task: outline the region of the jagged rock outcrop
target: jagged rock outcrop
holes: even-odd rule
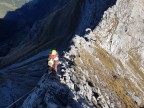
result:
[[[78,86],[81,86],[83,84],[79,84],[84,79],[86,79],[87,83],[91,82],[94,87],[90,87],[92,88],[99,89],[99,94],[96,89],[94,92],[98,93],[98,95],[103,97],[105,103],[103,107],[118,107],[122,108],[126,107],[130,107],[134,108],[139,107],[144,107],[144,82],[143,84],[144,75],[143,71],[144,67],[143,51],[144,47],[143,38],[144,26],[142,13],[144,12],[143,6],[143,2],[138,0],[131,1],[123,0],[124,1],[118,0],[115,6],[114,6],[104,13],[102,22],[97,26],[95,30],[88,35],[85,36],[85,39],[81,37],[77,36],[73,39],[74,43],[71,47],[69,54],[75,56],[74,64],[76,65],[71,69],[76,78],[74,81],[80,80]],[[92,93],[90,101],[92,102]],[[85,97],[89,97],[86,94]],[[87,92],[85,91],[83,95]]]
[[[144,26],[142,13],[143,11],[143,2],[139,0],[130,1],[124,0],[118,0],[115,6],[114,6],[104,13],[102,22],[92,31],[87,29],[89,33],[85,34],[84,38],[77,35],[74,37],[69,52],[66,52],[64,56],[65,59],[64,68],[65,73],[66,71],[64,83],[69,87],[75,96],[75,99],[78,103],[80,98],[83,98],[86,102],[90,103],[93,107],[114,108],[116,107],[121,108],[125,108],[129,107],[134,108],[144,108],[144,82],[143,84],[144,75],[143,71],[144,67],[143,50],[144,46],[143,39],[143,31]],[[86,105],[85,107],[91,107]]]
[[[116,5],[110,8],[102,14],[106,7],[111,4],[114,4],[115,1],[87,0],[71,0],[68,4],[51,14],[43,20],[36,22],[29,33],[18,46],[11,50],[7,56],[1,59],[1,66],[5,66],[9,64],[12,64],[17,61],[19,62],[5,69],[1,70],[2,74],[0,75],[2,83],[0,87],[3,92],[0,92],[0,96],[12,97],[1,107],[4,107],[18,98],[20,95],[18,91],[22,91],[23,87],[21,85],[15,94],[11,92],[16,90],[15,82],[10,79],[3,81],[7,75],[7,74],[3,72],[8,72],[10,78],[16,75],[16,80],[21,81],[18,76],[25,73],[25,76],[23,80],[25,86],[31,82],[30,89],[26,88],[22,93],[26,92],[32,88],[36,83],[34,80],[38,80],[41,75],[46,71],[47,65],[46,56],[49,51],[43,53],[30,57],[38,52],[49,49],[50,47],[57,46],[52,43],[57,42],[59,46],[62,45],[66,46],[65,40],[68,44],[71,38],[74,37],[71,42],[70,49],[69,51],[65,52],[64,56],[61,60],[62,64],[61,68],[58,72],[64,71],[65,73],[63,77],[59,80],[53,81],[48,77],[42,77],[33,93],[31,93],[23,103],[22,107],[26,108],[41,107],[63,107],[69,107],[76,108],[74,106],[87,108],[91,107],[114,108],[116,107],[121,108],[133,108],[144,107],[144,85],[143,81],[144,77],[144,45],[143,40],[144,25],[143,20],[144,2],[140,0],[117,0]],[[95,30],[88,29],[83,37],[80,36],[84,33],[83,30],[87,27],[93,28]],[[64,102],[60,102],[63,95],[68,100]],[[58,88],[62,88],[67,94],[56,90]],[[103,15],[102,21],[99,23],[98,18],[100,21],[102,15]],[[7,95],[4,90],[10,91]],[[30,80],[24,81],[28,78],[33,78]],[[59,94],[63,93],[59,97],[55,96]],[[29,60],[25,58],[32,57]],[[56,75],[53,79],[57,79]],[[53,84],[52,90],[51,88],[51,84]],[[99,2],[101,6],[98,7]],[[60,43],[64,41],[64,44]],[[68,102],[72,100],[72,103]]]
[[[32,107],[41,108],[57,108],[57,107],[61,108],[65,107],[69,108],[73,107],[71,108],[80,108],[81,105],[73,99],[74,95],[70,90],[67,85],[64,84],[60,82],[59,77],[54,73],[48,74],[46,73],[41,79],[33,92],[33,93],[30,94],[24,102],[22,106],[22,108],[34,108]]]
[[[120,75],[121,78],[127,80],[121,85],[125,88],[126,94],[130,95],[131,99],[139,106],[143,107],[144,105],[144,85],[143,81],[144,77],[144,58],[143,60],[144,46],[143,40],[144,25],[143,21],[144,17],[142,14],[144,11],[144,2],[143,2],[139,0],[130,1],[124,0],[125,1],[118,0],[115,6],[107,11],[104,15],[103,20],[99,26],[94,30],[94,34],[95,34],[97,39],[97,43],[110,54],[120,61],[121,62],[119,66],[120,68],[117,67],[115,71],[113,71],[115,75],[116,74]],[[119,93],[116,94],[120,94],[120,90]],[[114,62],[115,64],[115,59]]]
[[[7,67],[0,70],[1,74],[0,75],[0,84],[1,82],[0,89],[0,96],[4,97],[1,101],[0,107],[6,107],[17,99],[23,94],[30,90],[34,86],[35,86],[37,82],[42,75],[47,69],[47,63],[46,59],[49,52],[47,49],[55,47],[58,47],[58,49],[63,50],[60,48],[66,49],[66,48],[74,34],[77,32],[77,34],[83,34],[84,28],[96,25],[101,18],[103,13],[107,8],[115,3],[115,0],[110,0],[106,2],[102,2],[101,0],[96,1],[86,0],[58,0],[54,2],[53,0],[49,1],[45,0],[36,0],[33,4],[37,4],[37,6],[42,5],[44,1],[46,1],[45,6],[53,6],[55,7],[50,7],[48,12],[43,16],[32,17],[28,17],[29,16],[40,13],[36,10],[37,13],[33,13],[33,8],[37,10],[34,5],[31,6],[31,2],[25,5],[21,8],[13,12],[9,12],[6,16],[8,18],[17,21],[14,25],[10,26],[11,25],[4,25],[2,22],[0,33],[2,29],[3,30],[8,32],[5,33],[9,33],[8,37],[12,37],[0,43],[0,68]],[[99,13],[99,15],[89,15],[93,13]],[[40,17],[44,18],[38,21],[36,19]],[[0,37],[6,37],[6,34]],[[96,20],[92,25],[94,19]],[[43,6],[42,9],[46,9]],[[23,17],[24,13],[26,17]],[[28,25],[30,21],[30,27]],[[14,33],[9,31],[13,31],[14,29]],[[30,78],[32,80],[26,80]],[[17,107],[20,104],[16,104]],[[100,5],[99,7],[96,5]],[[13,35],[11,35],[14,34],[14,38]],[[4,29],[7,28],[9,29]]]
[[[71,91],[74,95],[72,98],[76,101],[75,102],[79,104],[78,108],[82,107],[86,108],[93,107],[99,107],[106,108],[110,107],[112,108],[117,107],[121,108],[130,107],[134,108],[139,107],[143,107],[143,95],[141,89],[138,88],[142,88],[140,85],[137,89],[137,86],[134,81],[133,82],[129,80],[133,77],[131,75],[127,76],[119,72],[125,72],[124,67],[119,59],[110,54],[104,49],[99,45],[97,44],[97,40],[94,33],[92,31],[88,30],[89,34],[86,34],[83,39],[83,37],[75,36],[73,39],[73,46],[72,44],[69,52],[65,52],[64,57],[60,60],[62,61],[61,68],[65,73],[61,79],[61,83],[65,84]],[[36,104],[40,105],[44,105],[45,104],[40,104],[37,102],[30,106],[26,106],[33,103],[29,97],[28,97],[24,103],[23,106],[25,108],[32,107]],[[55,107],[60,106],[56,101],[55,103]],[[38,92],[40,90],[46,90],[41,88],[37,88]],[[49,97],[50,99],[50,95],[44,94],[44,95]],[[46,84],[40,83],[38,83],[42,85],[48,85]],[[68,102],[65,107],[69,106]],[[50,102],[44,100],[45,103]],[[34,98],[35,102],[38,99]],[[52,91],[48,91],[49,94]],[[29,96],[33,96],[33,95],[33,92],[32,94]],[[46,89],[49,90],[50,87]],[[57,88],[61,88],[60,86]],[[34,96],[40,95],[38,94]],[[50,107],[48,106],[46,105],[46,107]],[[44,80],[44,78],[41,79]],[[74,103],[75,108],[76,107]],[[58,77],[53,77],[56,78]],[[58,99],[54,100],[55,101]]]
[[[110,107],[134,107],[134,108],[139,106],[142,107],[143,105],[143,91],[141,91],[142,87],[142,85],[136,86],[138,85],[135,85],[136,81],[131,81],[129,80],[133,77],[129,75],[124,75],[125,71],[121,61],[117,58],[110,54],[104,49],[96,43],[96,39],[94,36],[94,34],[90,34],[88,37],[90,36],[94,37],[89,40],[86,35],[86,39],[82,38],[83,37],[76,36],[73,41],[74,41],[74,45],[71,46],[71,50],[66,54],[69,59],[71,56],[75,56],[73,65],[71,68],[67,68],[66,71],[72,74],[69,74],[70,78],[68,78],[68,82],[71,82],[72,84],[70,84],[66,82],[66,83],[75,93],[80,95],[85,99],[90,102],[92,102],[95,107],[100,106],[105,108]],[[76,84],[78,89],[80,90],[76,91],[72,85],[73,83],[75,86]],[[87,89],[84,85],[88,85]],[[119,73],[122,72],[124,73]]]

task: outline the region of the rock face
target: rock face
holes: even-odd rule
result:
[[[64,82],[71,90],[75,95],[74,99],[79,103],[80,103],[79,99],[81,98],[90,104],[82,107],[90,107],[88,105],[92,105],[93,107],[114,108],[116,107],[121,108],[125,108],[129,107],[133,108],[144,107],[144,85],[143,81],[144,77],[144,61],[143,57],[144,51],[143,35],[144,29],[143,17],[142,13],[144,12],[144,2],[137,0],[132,1],[124,0],[118,0],[115,6],[114,6],[104,13],[103,19],[99,25],[92,31],[87,29],[88,34],[83,37],[77,35],[73,38],[72,43],[73,43],[70,47],[69,51],[65,53],[64,57],[65,61],[63,65],[64,65],[64,69],[66,73]]]
[[[144,33],[144,17],[142,13],[144,12],[144,2],[141,0],[117,0],[115,5],[106,11],[105,10],[110,6],[116,2],[114,0],[105,1],[97,0],[73,0],[60,9],[52,13],[43,19],[35,23],[30,30],[25,38],[21,41],[19,45],[10,50],[10,52],[1,58],[1,66],[6,66],[9,64],[14,64],[0,71],[1,73],[0,77],[1,79],[0,96],[7,97],[8,100],[4,99],[1,107],[4,107],[11,103],[15,100],[19,98],[21,93],[25,94],[34,87],[42,74],[46,71],[47,65],[47,61],[46,57],[49,52],[49,47],[57,47],[52,43],[58,43],[59,46],[66,46],[70,39],[72,38],[69,50],[64,53],[60,60],[61,64],[59,68],[59,73],[61,77],[50,75],[51,76],[44,75],[39,82],[32,93],[27,97],[22,105],[23,108],[45,107],[50,108],[66,107],[67,108],[94,108],[92,107],[113,108],[117,107],[120,108],[144,108],[144,42],[143,31]],[[14,105],[21,106],[21,102],[20,102]],[[21,82],[20,87],[15,83]],[[18,79],[24,74],[24,78]],[[103,17],[100,23],[99,22],[103,14]],[[85,28],[89,27],[93,29],[93,30]],[[26,86],[24,90],[22,84]],[[11,78],[15,78],[14,82]],[[8,78],[5,82],[6,76]],[[83,31],[86,29],[85,34]],[[21,34],[24,32],[18,32]],[[84,34],[84,37],[80,36]],[[14,63],[18,61],[20,63]],[[6,89],[8,92],[4,92]]]
[[[143,41],[144,39],[143,35],[142,35],[144,31],[144,24],[143,22],[144,16],[141,15],[144,11],[144,2],[140,1],[141,0],[127,1],[128,0],[122,1],[118,0],[116,6],[115,6],[111,9],[108,10],[104,15],[103,20],[99,26],[94,30],[94,34],[96,35],[98,44],[104,49],[111,55],[119,61],[121,65],[117,66],[114,59],[112,59],[114,64],[114,68],[116,66],[116,70],[113,70],[114,74],[116,74],[120,75],[120,78],[125,79],[123,83],[123,81],[121,81],[122,87],[125,91],[125,97],[130,96],[133,101],[135,101],[138,106],[143,106],[144,98],[144,85],[143,81],[144,77],[144,61],[143,57],[144,45]],[[116,93],[120,95],[120,91]],[[126,101],[121,104],[124,105]]]
[[[20,8],[13,12],[8,12],[4,20],[0,21],[0,25],[3,29],[0,29],[1,37],[0,37],[3,41],[0,42],[0,67],[4,69],[0,69],[0,96],[5,98],[0,98],[1,104],[0,102],[0,107],[4,108],[6,107],[26,93],[34,87],[39,80],[39,79],[46,70],[47,68],[47,56],[49,53],[49,49],[55,47],[60,51],[67,48],[68,43],[75,34],[83,34],[85,28],[88,27],[96,25],[99,21],[95,21],[92,25],[92,21],[96,20],[100,20],[103,14],[104,10],[111,6],[115,4],[115,0],[110,0],[107,2],[101,2],[101,0],[96,1],[86,0],[55,0],[55,2],[52,0],[34,0],[29,2]],[[15,104],[15,106],[19,106],[23,100]],[[88,16],[93,13],[100,13],[98,15]],[[92,13],[86,14],[88,11]],[[30,17],[35,15],[37,17]],[[100,5],[99,7],[96,5]],[[88,8],[93,7],[94,8]]]
[[[110,6],[114,5],[114,4],[116,0],[109,0],[106,2],[101,2],[100,0],[96,1],[82,0],[65,0],[68,2],[64,2],[63,0],[58,0],[56,6],[54,6],[57,10],[47,15],[42,19],[38,21],[36,21],[33,25],[29,26],[25,26],[30,23],[29,20],[21,19],[21,17],[24,18],[16,12],[18,15],[18,19],[20,16],[20,21],[18,20],[16,24],[20,22],[20,24],[18,24],[18,28],[15,24],[17,32],[15,33],[16,43],[14,39],[12,39],[12,43],[11,43],[13,47],[11,48],[10,52],[6,52],[9,53],[2,58],[1,58],[0,62],[0,66],[3,67],[13,63],[17,61],[20,61],[35,54],[40,51],[43,50],[54,47],[59,47],[57,46],[62,45],[66,46],[75,33],[77,34],[81,34],[83,33],[85,28],[90,27],[93,22],[92,26],[96,25],[101,18],[103,14],[104,10],[105,10]],[[62,43],[61,44],[61,40],[65,40],[64,39],[66,40]],[[89,16],[91,14],[95,14],[93,15],[95,16]],[[91,13],[87,13],[91,11],[93,12]],[[95,15],[96,13],[100,13],[97,15]],[[97,20],[94,23],[93,20]],[[14,28],[12,26],[10,29],[11,32],[11,28]],[[97,5],[100,4],[98,8]],[[24,21],[23,25],[21,23]],[[57,7],[61,7],[62,8],[57,8]],[[93,7],[94,8],[89,8],[89,7]],[[48,0],[44,0],[42,1],[46,1]],[[18,55],[14,54],[18,53]],[[59,4],[64,4],[62,5]],[[12,17],[13,19],[13,14]],[[15,14],[14,17],[15,19]],[[3,29],[6,30],[8,29]],[[57,43],[55,44],[52,43]]]
[[[45,107],[49,108],[66,107],[71,107],[80,108],[80,104],[73,99],[74,95],[67,86],[67,85],[61,83],[59,79],[56,75],[55,73],[50,73],[52,74],[47,75],[49,74],[44,74],[44,75],[39,82],[37,86],[33,92],[34,93],[31,93],[25,101],[22,106],[22,108],[34,108],[32,107],[43,108]]]
[[[79,94],[82,93],[83,97],[87,98],[87,100],[92,102],[95,105],[100,102],[102,107],[118,107],[122,108],[127,107],[144,107],[144,85],[143,81],[144,77],[144,62],[143,55],[144,47],[143,38],[144,26],[142,13],[144,12],[144,7],[143,9],[144,2],[137,0],[131,1],[123,0],[125,1],[118,0],[116,5],[106,11],[104,15],[101,23],[92,31],[84,36],[84,38],[77,36],[73,39],[74,45],[71,45],[71,49],[68,54],[75,56],[74,63],[75,64],[72,69],[70,69],[73,74],[72,81],[74,77],[74,80],[80,89]],[[94,93],[97,93],[98,98],[95,99],[96,103],[93,102],[93,97]],[[89,85],[88,89],[82,89],[81,86],[84,87],[85,84]],[[101,101],[98,101],[99,97],[101,97]],[[87,92],[90,88],[93,89]]]

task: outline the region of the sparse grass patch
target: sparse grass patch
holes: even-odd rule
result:
[[[95,34],[95,36],[96,40],[100,42],[101,43],[102,42],[100,38],[101,37]]]
[[[111,92],[112,90],[113,94],[111,95],[115,96],[115,99],[117,99],[120,101],[121,105],[122,108],[138,108],[137,104],[135,102],[127,91],[127,89],[129,89],[137,95],[140,96],[141,92],[132,82],[120,76],[116,76],[116,78],[113,77],[118,70],[117,68],[121,68],[124,72],[128,71],[126,69],[120,60],[107,52],[107,51],[100,47],[99,45],[95,44],[95,50],[92,55],[88,52],[83,49],[84,48],[79,49],[79,53],[80,57],[76,57],[75,64],[76,62],[76,72],[81,73],[82,70],[86,70],[88,72],[88,76],[85,78],[89,81],[95,83],[93,84],[101,88],[102,87],[100,86],[105,87]],[[105,99],[107,99],[104,94],[105,94],[105,91],[102,91],[102,93]],[[132,62],[131,66],[136,66],[136,64]],[[95,60],[96,58],[100,60]],[[138,68],[135,69],[138,70]],[[97,78],[95,76],[96,74]],[[78,68],[80,67],[81,69]],[[106,74],[109,73],[111,74]],[[105,85],[100,85],[103,84]],[[82,63],[81,61],[82,59]],[[120,67],[117,67],[118,66]]]
[[[107,87],[108,87],[110,91],[114,91],[116,95],[119,99],[120,103],[121,101],[122,108],[128,107],[129,108],[138,108],[138,107],[132,99],[130,95],[128,94],[124,85],[124,84],[128,82],[123,82],[122,78],[120,76],[119,79],[113,79],[113,80],[109,77],[111,76],[102,76],[105,77],[104,80],[105,83],[107,83]]]
[[[140,106],[140,108],[144,108],[144,100],[143,100]]]
[[[111,28],[106,32],[110,33],[113,33],[116,29],[118,25],[118,19],[116,18],[112,18],[111,20],[111,24],[113,24]]]
[[[95,51],[94,54],[97,58],[99,58],[102,64],[108,69],[110,69],[108,70],[112,72],[116,71],[115,62],[114,64],[113,57],[109,54],[105,51],[105,50],[100,47],[101,46],[96,45]]]
[[[144,79],[144,73],[141,71],[139,66],[138,63],[137,63],[131,58],[130,58],[127,64],[128,64],[128,65],[133,71],[134,72],[139,74],[142,79]]]
[[[125,83],[129,86],[127,87],[131,89],[129,90],[131,90],[136,94],[134,95],[140,96],[142,93],[131,81],[124,79],[123,78],[124,82],[127,82]]]

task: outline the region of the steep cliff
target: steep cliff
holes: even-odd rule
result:
[[[0,66],[2,67],[24,59],[33,55],[42,50],[45,50],[49,48],[56,47],[60,45],[66,45],[76,32],[76,34],[78,34],[82,35],[84,33],[84,29],[95,25],[100,21],[103,14],[106,9],[114,4],[116,0],[110,0],[106,2],[99,1],[79,0],[69,0],[69,2],[65,5],[59,9],[47,16],[43,19],[35,22],[31,28],[27,27],[27,26],[21,30],[16,33],[15,36],[19,39],[17,40],[22,39],[17,43],[17,41],[13,40],[13,46],[14,46],[7,55],[2,58],[1,57]],[[62,44],[61,42],[64,38],[65,40]],[[96,6],[99,5],[99,7]],[[98,15],[95,14],[98,13]],[[59,2],[60,3],[63,1]],[[92,7],[94,8],[89,8]],[[26,31],[28,30],[29,32]],[[17,44],[15,45],[16,42]]]
[[[134,1],[126,0],[109,0],[105,1],[97,0],[72,0],[59,9],[53,12],[49,15],[38,21],[36,21],[26,36],[22,31],[18,32],[17,35],[21,34],[21,35],[25,36],[19,44],[12,48],[6,56],[1,57],[1,67],[4,67],[10,64],[12,65],[0,70],[1,85],[0,88],[1,90],[0,95],[7,98],[1,99],[2,103],[1,107],[5,107],[19,98],[21,95],[26,93],[34,87],[34,90],[25,100],[23,104],[21,104],[23,100],[15,104],[15,106],[21,106],[24,108],[43,107],[64,108],[62,107],[83,108],[94,108],[92,107],[113,108],[117,107],[120,108],[144,108],[144,85],[143,81],[144,77],[144,45],[143,40],[144,24],[143,20],[144,2],[140,0],[132,0]],[[51,48],[58,48],[60,52],[67,48],[69,43],[69,50],[65,52],[63,56],[60,56],[61,65],[59,67],[59,73],[60,77],[53,75],[46,75],[41,77],[43,73],[46,72],[47,66],[47,55]],[[92,30],[88,29],[84,32],[87,27],[91,28]],[[40,76],[41,80],[38,82]],[[61,73],[62,69],[64,73]]]
[[[54,2],[52,0],[46,1],[48,0],[37,0],[37,2],[33,2],[36,1],[34,0],[32,2],[28,2],[27,4],[13,12],[8,13],[5,18],[10,19],[10,22],[6,19],[3,20],[7,22],[6,23],[2,21],[0,25],[2,28],[0,31],[3,34],[7,34],[0,37],[5,37],[4,41],[0,42],[0,47],[1,51],[0,56],[1,56],[0,61],[0,67],[4,69],[0,69],[0,83],[1,81],[0,90],[0,96],[5,97],[0,99],[1,103],[0,107],[5,107],[12,103],[30,90],[36,85],[39,79],[42,75],[47,69],[47,56],[51,48],[57,48],[60,52],[65,49],[66,49],[71,39],[75,33],[80,35],[84,34],[85,28],[90,27],[96,25],[101,18],[103,14],[106,9],[114,4],[116,0],[110,0],[106,2],[99,1],[83,0],[58,0]],[[44,16],[39,16],[40,10],[37,13],[37,9],[43,9],[40,11],[46,10]],[[25,97],[14,105],[19,106]],[[90,16],[93,12],[95,13],[99,13],[98,15]],[[34,14],[35,18],[30,16]],[[92,25],[92,21],[96,20]],[[23,15],[28,16],[23,18]],[[36,19],[40,17],[40,20]],[[17,22],[13,23],[13,20]],[[100,5],[99,7],[96,5]],[[88,13],[91,12],[92,10],[92,13]],[[30,19],[33,18],[33,20]]]
[[[137,107],[144,108],[144,85],[143,81],[144,77],[144,45],[143,40],[144,25],[143,20],[144,18],[142,13],[144,12],[144,2],[140,0],[128,1],[130,0],[118,0],[115,6],[109,9],[104,13],[103,18],[100,24],[92,31],[88,30],[89,34],[85,34],[84,38],[77,35],[73,38],[72,44],[69,51],[65,53],[64,57],[65,61],[63,65],[64,65],[64,69],[66,73],[64,79],[61,79],[61,82],[67,85],[71,90],[74,95],[75,101],[81,105],[77,107],[98,107],[109,108],[107,107],[114,108],[116,107],[121,108],[139,108]],[[58,107],[60,105],[56,103],[54,107]],[[46,101],[47,104],[52,102]],[[88,104],[83,103],[86,101]],[[22,106],[25,107],[26,103]],[[28,103],[28,100],[24,101]],[[69,105],[67,102],[67,108]],[[76,108],[77,106],[73,107]]]

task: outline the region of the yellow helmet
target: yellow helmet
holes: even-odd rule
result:
[[[51,54],[53,55],[57,54],[57,51],[56,50],[52,50]]]

